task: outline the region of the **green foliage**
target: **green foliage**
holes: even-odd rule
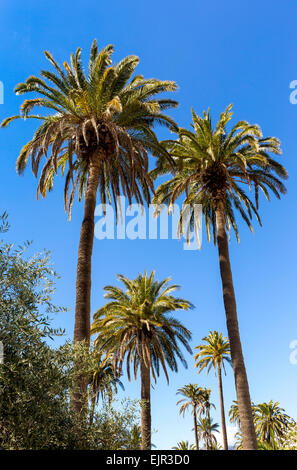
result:
[[[177,450],[195,450],[195,445],[193,444],[189,444],[189,441],[181,441],[177,443],[177,445],[172,447],[172,449]]]
[[[56,275],[52,268],[48,252],[30,256],[26,253],[30,244],[15,249],[13,245],[0,242],[0,339],[4,347],[4,363],[0,365],[0,448],[5,449],[117,449],[133,445],[132,429],[139,417],[136,411],[136,404],[128,400],[120,407],[114,408],[111,394],[109,402],[102,402],[100,412],[95,412],[93,424],[79,422],[77,417],[71,413],[69,402],[69,391],[75,375],[74,360],[86,356],[88,360],[83,362],[87,365],[91,385],[90,396],[95,392],[104,396],[105,390],[110,391],[110,381],[99,382],[97,372],[100,365],[97,356],[85,351],[82,344],[76,346],[66,343],[57,349],[51,345],[53,337],[64,334],[62,330],[51,328],[50,315],[66,310],[53,305],[51,299],[55,286]]]
[[[250,229],[253,215],[261,223],[258,211],[259,189],[269,201],[269,190],[279,198],[281,194],[285,194],[286,190],[282,180],[287,178],[287,173],[283,166],[271,157],[270,154],[281,155],[279,140],[274,137],[263,138],[260,127],[256,124],[252,125],[245,121],[240,121],[228,132],[226,127],[232,116],[231,104],[221,115],[217,125],[213,128],[209,111],[201,118],[192,111],[193,125],[193,131],[181,128],[179,132],[179,138],[175,141],[164,141],[163,144],[171,155],[176,165],[176,170],[173,177],[159,186],[156,191],[153,201],[157,206],[164,203],[174,204],[178,197],[185,195],[180,217],[179,234],[190,233],[198,222],[195,218],[194,205],[201,204],[207,232],[208,241],[212,235],[216,244],[216,221],[215,212],[219,200],[224,204],[226,228],[229,233],[232,226],[239,241],[238,229],[233,210],[237,210]],[[172,167],[161,157],[158,162],[156,169],[151,172],[151,177],[172,173]],[[247,194],[244,187],[255,193],[255,203]]]
[[[139,442],[135,435],[135,430],[139,428],[139,401],[135,400],[125,399],[118,403],[115,399],[110,403],[104,401],[103,405],[97,413],[94,418],[92,435],[97,448],[101,450],[139,450]]]
[[[181,404],[180,410],[180,414],[184,416],[187,409],[191,406],[192,408],[192,413],[201,413],[204,411],[205,397],[205,389],[195,384],[189,384],[182,387],[177,390],[177,394],[181,395],[185,398],[180,399],[177,403],[177,405]]]
[[[64,431],[70,425],[66,410],[66,400],[68,384],[66,371],[69,366],[64,348],[51,349],[45,340],[53,335],[62,334],[62,330],[53,330],[50,326],[49,313],[58,312],[65,309],[55,307],[51,302],[51,296],[54,290],[54,281],[56,276],[49,262],[48,252],[30,257],[25,255],[28,244],[23,247],[14,248],[11,244],[2,243],[0,249],[0,338],[4,347],[4,362],[0,367],[0,402],[1,430],[0,445],[5,448],[36,448],[40,447],[55,448],[60,440],[65,442]]]
[[[217,423],[213,423],[213,421],[210,417],[206,416],[208,417],[200,417],[197,424],[197,428],[199,436],[200,439],[201,437],[204,441],[206,450],[211,450],[217,446],[217,441],[216,437],[214,433],[218,432],[219,431],[219,427]]]
[[[264,442],[271,445],[273,447],[277,447],[277,444],[284,435],[288,428],[292,420],[285,412],[283,408],[279,407],[279,402],[274,403],[271,399],[268,403],[264,402],[255,406],[255,411],[254,420],[255,424],[256,432],[260,441]]]
[[[115,369],[121,373],[123,361],[127,356],[127,373],[130,381],[130,364],[134,362],[134,371],[135,379],[141,358],[149,365],[154,379],[158,376],[161,365],[168,381],[167,365],[172,371],[177,371],[177,358],[187,365],[180,350],[179,342],[191,353],[190,347],[188,343],[191,337],[190,331],[183,326],[178,320],[168,315],[173,311],[191,309],[191,302],[169,295],[179,287],[175,285],[169,285],[170,277],[159,282],[154,279],[154,271],[149,276],[145,271],[144,275],[139,275],[135,280],[131,280],[122,275],[118,275],[118,279],[124,284],[126,291],[114,286],[105,286],[105,298],[111,300],[95,313],[91,331],[92,334],[99,333],[94,344],[113,355]]]
[[[197,367],[199,373],[205,368],[207,367],[207,374],[213,367],[215,373],[223,368],[225,372],[225,366],[224,362],[231,364],[230,353],[230,347],[229,340],[220,333],[220,334],[216,331],[210,331],[208,335],[202,339],[206,344],[199,345],[194,348],[199,351],[194,357],[196,362],[194,367]]]
[[[262,403],[256,405],[252,404],[253,417],[258,441],[258,446],[259,450],[276,450],[287,449],[290,445],[292,449],[297,442],[296,437],[296,424],[293,419],[288,416],[283,408],[279,407],[279,403],[271,401]],[[240,427],[239,415],[237,402],[234,400],[229,412],[230,421],[238,424],[239,430],[236,436],[237,438],[237,449],[242,449],[242,437]]]
[[[100,168],[100,183],[99,187],[102,203],[111,202],[112,196],[116,204],[116,198],[121,192],[129,198],[135,197],[138,202],[142,202],[142,192],[146,201],[150,199],[150,192],[153,188],[152,182],[148,175],[148,151],[170,158],[169,154],[159,144],[153,128],[157,124],[163,125],[173,131],[177,131],[176,123],[162,111],[177,106],[177,101],[158,97],[164,92],[176,91],[176,84],[171,81],[162,81],[155,79],[145,79],[141,76],[132,77],[139,60],[137,56],[128,56],[116,64],[112,63],[113,46],[109,45],[100,51],[95,40],[91,48],[87,74],[82,65],[80,48],[70,56],[70,65],[65,61],[61,67],[49,52],[44,52],[54,71],[42,70],[41,77],[31,76],[23,83],[18,84],[15,89],[16,94],[34,93],[36,97],[25,100],[21,106],[20,115],[9,117],[2,122],[3,128],[16,119],[34,119],[40,124],[30,141],[23,147],[17,160],[17,171],[22,174],[31,158],[32,171],[36,177],[43,157],[45,162],[41,172],[37,192],[43,196],[53,188],[54,178],[59,169],[64,173],[67,166],[64,195],[66,209],[71,217],[71,210],[76,188],[78,188],[80,200],[84,192],[91,161]],[[41,109],[41,114],[31,114],[36,107]],[[69,189],[72,184],[72,188],[68,201]]]

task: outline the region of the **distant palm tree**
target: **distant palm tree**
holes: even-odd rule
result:
[[[89,345],[90,331],[91,261],[94,235],[94,215],[98,190],[103,204],[110,203],[112,197],[117,211],[117,197],[121,194],[128,197],[130,204],[133,196],[137,202],[149,201],[153,185],[148,173],[148,152],[167,154],[159,145],[153,130],[155,124],[165,125],[171,130],[177,130],[177,124],[162,111],[177,105],[175,101],[168,99],[159,99],[159,93],[173,91],[177,88],[175,82],[146,79],[139,75],[131,78],[140,59],[136,56],[127,56],[117,64],[112,64],[113,45],[109,45],[100,51],[95,40],[92,44],[87,74],[83,70],[80,47],[70,58],[70,66],[66,61],[61,68],[48,51],[44,53],[55,71],[42,70],[41,74],[42,78],[31,76],[23,83],[18,84],[15,89],[16,94],[35,93],[36,97],[23,101],[19,115],[10,117],[1,122],[3,128],[16,119],[33,119],[40,123],[31,140],[23,147],[17,160],[17,172],[22,174],[30,158],[33,173],[37,177],[42,158],[46,157],[40,176],[37,193],[45,197],[46,193],[53,188],[53,179],[59,168],[65,177],[65,187],[64,191],[65,209],[71,217],[71,209],[77,186],[80,198],[85,195],[84,215],[81,228],[77,267],[74,342],[84,341]],[[87,378],[78,375],[77,382],[73,388],[72,405],[79,413],[86,405]],[[43,112],[37,115],[31,114],[34,107],[41,108]],[[72,189],[68,200],[69,189],[72,184]]]
[[[177,445],[172,447],[172,449],[177,450],[194,450],[195,448],[194,444],[189,444],[189,441],[181,441],[177,443]]]
[[[238,239],[238,228],[235,220],[234,209],[238,211],[251,230],[252,213],[260,223],[258,211],[259,189],[269,200],[269,189],[279,198],[286,190],[282,180],[287,178],[287,173],[283,166],[271,158],[270,154],[281,154],[279,140],[273,137],[263,138],[259,125],[252,125],[245,121],[240,121],[228,132],[226,127],[232,116],[231,104],[221,115],[216,127],[213,127],[209,111],[201,118],[192,111],[193,121],[193,131],[180,128],[178,141],[163,141],[164,146],[170,153],[176,164],[176,170],[171,178],[160,185],[155,194],[153,202],[158,206],[167,202],[170,208],[180,196],[185,195],[180,217],[179,234],[186,233],[188,240],[194,227],[199,228],[195,212],[195,204],[201,204],[209,241],[212,233],[214,242],[218,247],[220,270],[229,341],[242,431],[244,449],[257,449],[257,443],[252,414],[250,395],[239,331],[236,302],[230,260],[227,233],[233,228]],[[167,173],[172,175],[172,167],[161,156],[155,169],[150,173],[153,178]],[[244,190],[244,186],[255,193],[255,205]]]
[[[240,428],[240,422],[238,406],[237,401],[233,400],[232,404],[229,411],[229,419],[231,423],[236,423]],[[253,409],[253,404],[252,407]]]
[[[269,445],[276,449],[278,440],[283,437],[286,430],[292,421],[290,417],[286,414],[284,409],[279,406],[279,402],[273,402],[271,399],[268,403],[264,402],[255,406],[255,415],[254,417],[256,430],[258,437],[260,441]]]
[[[96,365],[90,377],[89,383],[90,387],[91,405],[89,421],[91,425],[93,422],[95,407],[98,402],[100,395],[103,401],[106,397],[111,400],[113,393],[117,393],[117,388],[118,384],[123,390],[124,387],[121,381],[116,375],[112,366],[111,358],[107,357],[103,357],[101,353],[96,353]]]
[[[209,335],[203,339],[206,343],[195,347],[199,352],[193,357],[197,361],[194,367],[197,367],[199,373],[205,368],[207,367],[207,374],[213,367],[215,374],[218,373],[219,390],[221,411],[222,430],[224,450],[228,450],[228,445],[226,427],[224,405],[222,381],[222,367],[225,372],[224,362],[231,363],[230,354],[230,345],[228,339],[224,337],[216,331],[210,331]]]
[[[185,411],[191,406],[192,407],[192,411],[194,423],[194,431],[195,435],[196,449],[199,450],[199,443],[197,427],[197,416],[198,410],[204,406],[204,400],[205,396],[202,392],[205,390],[195,384],[190,384],[178,389],[177,393],[185,397],[181,399],[177,402],[177,405],[182,404],[180,408],[180,414],[185,415]]]
[[[214,432],[218,432],[218,424],[213,422],[212,418],[206,417],[204,418],[200,417],[197,424],[197,427],[199,435],[204,439],[205,445],[206,450],[211,450],[213,446],[217,444],[216,436],[215,438]]]
[[[179,341],[191,353],[191,349],[188,342],[191,337],[191,332],[177,320],[169,315],[172,311],[181,310],[187,310],[193,306],[186,300],[172,296],[171,293],[177,289],[178,285],[169,285],[170,277],[160,282],[154,279],[154,270],[149,276],[145,270],[144,275],[139,275],[135,280],[131,280],[122,275],[118,275],[118,279],[123,283],[126,289],[110,286],[105,287],[105,298],[111,300],[95,313],[91,333],[98,333],[98,344],[103,346],[106,351],[113,354],[114,369],[121,373],[123,363],[126,357],[128,379],[130,380],[130,364],[133,364],[135,380],[139,366],[141,375],[141,398],[142,402],[141,415],[141,427],[142,449],[151,449],[151,408],[150,401],[151,373],[155,382],[161,366],[168,381],[167,365],[173,371],[177,371],[177,357],[186,366],[184,359],[179,346]]]

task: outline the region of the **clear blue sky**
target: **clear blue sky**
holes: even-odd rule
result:
[[[271,0],[240,2],[234,0],[184,1],[118,1],[108,2],[68,0],[56,2],[28,0],[2,0],[0,10],[0,78],[5,88],[5,102],[0,107],[0,119],[17,113],[22,99],[12,94],[15,84],[47,67],[43,51],[50,50],[59,61],[67,60],[70,52],[81,46],[86,58],[93,38],[97,38],[100,46],[115,44],[115,61],[131,53],[140,56],[139,72],[149,77],[174,80],[180,85],[176,97],[181,106],[171,113],[181,126],[189,126],[191,105],[198,114],[209,106],[215,118],[230,103],[234,103],[234,120],[244,119],[260,124],[265,135],[273,135],[282,139],[283,161],[289,172],[288,193],[281,201],[261,202],[263,228],[255,226],[254,236],[240,224],[241,244],[231,241],[231,258],[237,298],[240,327],[252,398],[254,402],[278,400],[290,415],[297,418],[297,367],[289,363],[289,343],[297,337],[296,272],[297,263],[296,232],[297,106],[289,103],[290,81],[297,79],[296,32],[297,3],[293,0],[282,2]],[[195,311],[177,315],[193,333],[193,346],[199,343],[209,330],[226,330],[216,248],[207,244],[205,235],[201,251],[183,251],[181,242],[160,240],[144,241],[94,241],[92,312],[103,303],[102,286],[115,283],[115,273],[122,273],[133,278],[139,271],[155,269],[159,279],[169,276],[182,287],[181,295],[195,303]],[[36,182],[29,169],[23,177],[16,176],[15,161],[19,150],[30,137],[34,128],[32,122],[18,122],[0,133],[0,147],[2,175],[0,189],[1,210],[8,210],[12,227],[9,237],[17,242],[34,239],[34,250],[46,248],[52,251],[54,264],[61,277],[57,284],[56,303],[68,306],[71,311],[56,318],[55,323],[66,328],[68,335],[72,335],[74,314],[76,258],[83,205],[74,204],[72,222],[67,222],[63,207],[63,182],[58,181],[53,192],[44,200],[36,201]],[[170,375],[170,386],[162,376],[152,392],[153,428],[158,429],[152,440],[160,448],[169,448],[181,439],[193,442],[191,414],[184,419],[178,416],[176,389],[190,382],[211,387],[217,408],[214,417],[219,423],[219,406],[216,377],[203,375],[199,376],[193,368],[193,359],[188,356],[189,368]],[[235,395],[231,368],[224,379],[226,407],[227,411]],[[125,377],[126,395],[137,398],[140,391],[140,382],[128,384]]]

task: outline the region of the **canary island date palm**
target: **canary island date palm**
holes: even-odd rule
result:
[[[226,428],[224,405],[222,381],[222,368],[226,375],[225,366],[225,362],[231,363],[230,354],[230,347],[228,339],[224,337],[216,331],[211,332],[202,340],[206,342],[194,348],[199,351],[194,357],[196,362],[194,367],[197,367],[199,373],[205,368],[207,368],[207,374],[212,369],[214,369],[215,374],[218,374],[219,391],[221,412],[221,417],[223,441],[224,450],[228,450],[228,444]]]
[[[33,173],[37,178],[40,166],[42,166],[37,189],[37,198],[40,194],[44,197],[53,187],[54,176],[60,169],[65,178],[64,198],[65,208],[71,218],[71,209],[77,187],[80,199],[85,195],[84,212],[80,236],[77,267],[74,342],[84,341],[89,344],[90,322],[91,262],[94,232],[94,213],[98,191],[103,205],[114,201],[117,214],[117,198],[121,193],[131,202],[133,196],[140,204],[144,200],[149,201],[152,182],[148,174],[148,151],[155,153],[164,152],[158,144],[153,128],[157,124],[166,125],[171,131],[176,129],[175,122],[162,111],[177,105],[174,100],[158,98],[160,93],[173,91],[177,88],[174,82],[154,79],[144,79],[141,75],[132,76],[139,61],[137,56],[127,56],[117,64],[112,63],[113,46],[109,45],[99,51],[96,40],[92,44],[87,73],[83,68],[80,48],[70,56],[70,63],[64,62],[61,67],[49,52],[44,52],[54,70],[41,70],[41,77],[31,76],[23,83],[18,84],[15,89],[17,95],[33,93],[35,97],[25,100],[21,106],[20,115],[9,117],[2,122],[2,127],[6,127],[14,119],[33,119],[40,123],[32,138],[22,149],[16,163],[17,173],[22,174],[30,159]],[[86,380],[81,380],[73,397],[74,408],[79,412],[82,408],[87,385]],[[41,109],[41,114],[31,114],[36,107]]]
[[[243,449],[256,449],[257,445],[256,436],[253,422],[249,389],[240,338],[235,297],[229,253],[227,233],[233,228],[238,239],[238,231],[235,215],[236,209],[252,231],[251,223],[253,214],[261,224],[258,212],[259,193],[260,189],[268,200],[270,189],[279,199],[286,191],[282,180],[287,179],[287,172],[281,164],[272,158],[271,154],[281,155],[279,139],[273,137],[263,138],[260,127],[244,121],[237,122],[229,132],[226,127],[232,116],[231,105],[221,114],[217,125],[213,127],[209,111],[201,118],[192,111],[193,121],[193,131],[179,129],[179,138],[175,141],[165,141],[164,144],[176,163],[177,170],[171,178],[160,185],[155,194],[153,202],[157,205],[168,203],[170,209],[179,197],[185,194],[180,218],[179,233],[187,233],[200,223],[195,215],[195,204],[201,205],[209,241],[212,233],[214,242],[218,247],[220,270],[233,369],[243,437]],[[155,169],[152,173],[153,178],[173,171],[164,159],[160,158]],[[254,203],[245,188],[255,195]]]
[[[170,283],[170,277],[160,282],[156,281],[154,270],[149,276],[145,270],[144,275],[139,275],[136,279],[132,280],[122,275],[118,275],[118,279],[124,284],[125,290],[111,285],[105,287],[105,298],[110,299],[107,303],[94,314],[94,320],[92,324],[91,333],[98,333],[98,347],[103,346],[105,351],[112,353],[114,368],[118,374],[122,372],[122,367],[126,357],[127,373],[130,381],[130,368],[132,363],[135,379],[139,368],[141,377],[141,427],[142,449],[151,449],[151,406],[150,402],[151,374],[155,382],[161,366],[169,382],[167,367],[176,372],[178,368],[177,359],[181,360],[182,364],[186,366],[186,362],[181,351],[179,343],[185,347],[187,351],[191,351],[189,344],[191,333],[176,319],[170,316],[171,312],[178,310],[187,310],[193,306],[186,300],[171,295],[179,286]]]
[[[264,402],[255,406],[255,413],[254,418],[256,430],[259,441],[267,444],[276,449],[279,441],[284,435],[289,426],[292,421],[290,417],[286,414],[284,409],[279,406],[279,402],[273,402],[271,399],[268,403]]]
[[[178,389],[177,394],[181,395],[185,398],[180,399],[177,403],[177,405],[181,404],[180,410],[180,414],[186,415],[185,413],[189,407],[192,407],[192,411],[194,423],[194,431],[195,437],[196,449],[199,450],[199,443],[197,425],[197,414],[201,411],[204,406],[204,389],[195,384],[189,384]]]

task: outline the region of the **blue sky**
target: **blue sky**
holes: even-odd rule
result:
[[[289,171],[288,192],[282,201],[261,202],[262,228],[255,225],[254,235],[240,223],[240,246],[232,238],[230,248],[241,333],[252,398],[254,402],[277,400],[291,416],[297,418],[296,388],[297,384],[297,366],[289,363],[289,343],[297,338],[296,271],[297,262],[296,239],[296,171],[297,141],[296,137],[297,107],[289,102],[290,82],[297,79],[296,32],[296,2],[270,0],[239,2],[234,0],[218,1],[150,1],[107,2],[68,0],[56,2],[30,0],[13,2],[2,0],[0,14],[0,79],[4,85],[4,104],[0,104],[0,119],[18,112],[22,99],[13,94],[15,84],[49,66],[42,52],[49,49],[58,61],[67,60],[70,52],[81,46],[86,59],[93,39],[97,38],[100,46],[115,44],[115,61],[133,53],[140,57],[138,72],[148,77],[175,80],[179,87],[176,97],[181,106],[171,113],[181,126],[190,126],[191,105],[198,114],[209,107],[215,118],[230,103],[234,103],[234,121],[244,119],[260,124],[265,136],[273,135],[281,138],[283,151],[282,162]],[[182,287],[181,295],[195,303],[195,310],[177,315],[193,333],[192,347],[197,345],[209,330],[217,329],[226,334],[226,329],[216,248],[206,242],[204,235],[201,251],[184,251],[181,242],[170,240],[94,240],[92,312],[103,303],[102,286],[114,283],[116,272],[135,277],[139,271],[155,269],[159,279],[169,276]],[[15,173],[15,161],[20,149],[30,137],[35,126],[32,122],[17,122],[0,133],[0,148],[2,175],[0,189],[1,210],[7,210],[12,228],[8,238],[19,243],[23,240],[34,240],[34,250],[51,249],[55,267],[61,277],[57,284],[56,303],[68,306],[71,310],[55,319],[55,324],[66,328],[68,335],[72,336],[75,293],[76,260],[83,205],[75,203],[71,222],[67,222],[63,207],[63,183],[58,179],[54,191],[44,200],[36,201],[36,182],[29,169],[22,178]],[[181,368],[178,374],[171,374],[169,387],[162,375],[152,392],[153,428],[158,430],[152,441],[160,448],[170,448],[179,440],[193,440],[191,416],[179,417],[176,405],[176,389],[190,382],[211,387],[217,408],[213,415],[219,423],[219,404],[216,377],[203,374],[199,376],[193,368],[193,359],[188,355],[189,370]],[[234,381],[230,367],[224,382],[226,411],[235,398]],[[141,383],[129,383],[124,377],[125,394],[138,399]],[[163,131],[158,134],[163,137],[168,135]]]

